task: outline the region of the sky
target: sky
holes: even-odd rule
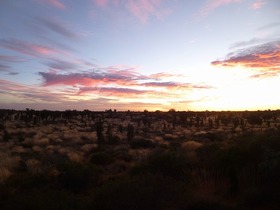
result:
[[[50,110],[85,109],[100,111],[115,109],[119,111],[167,110],[174,109],[178,111],[189,110],[198,111],[255,110],[280,109],[280,21],[280,0],[274,0],[74,0],[0,0],[0,109],[16,109],[23,110],[27,108],[39,110],[46,109]]]

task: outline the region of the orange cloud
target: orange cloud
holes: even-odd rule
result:
[[[159,72],[161,73],[158,73],[150,75],[150,77],[157,80],[160,79],[167,78],[178,77],[182,77],[183,75],[176,74],[172,74],[164,72]]]
[[[240,65],[249,68],[254,69],[261,72],[257,77],[266,76],[274,76],[280,73],[280,41],[274,41],[276,42],[271,42],[251,47],[235,52],[230,53],[224,60],[220,60],[214,61],[211,64],[215,66],[230,67],[234,67]]]

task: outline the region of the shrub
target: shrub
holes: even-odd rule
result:
[[[107,183],[98,190],[95,196],[94,201],[94,209],[102,209],[113,210],[124,209],[128,210],[157,209],[182,209],[183,204],[188,201],[188,190],[184,183],[176,181],[170,178],[159,175],[146,174],[139,176],[127,177]]]
[[[147,161],[141,165],[137,166],[132,169],[132,174],[143,174],[147,173],[158,174],[164,176],[169,177],[176,180],[182,180],[187,181],[190,177],[190,165],[186,157],[178,152],[168,152],[158,151],[151,155]]]
[[[75,193],[79,193],[86,190],[93,185],[97,183],[98,179],[98,174],[97,170],[93,165],[87,164],[80,164],[75,162],[67,161],[65,163],[59,166],[59,169],[60,173],[58,177],[58,187],[62,188],[63,189],[69,190]]]
[[[155,146],[155,142],[154,144],[151,140],[141,139],[137,139],[136,141],[136,139],[130,142],[130,144],[131,148],[135,149],[140,148],[154,148]]]
[[[226,206],[220,203],[215,201],[200,200],[196,200],[191,202],[187,205],[186,209],[189,210],[228,210],[233,209],[228,206]]]
[[[94,153],[91,157],[91,163],[98,165],[107,165],[113,162],[113,159],[112,158],[108,153],[100,151],[101,152],[98,152]]]
[[[38,190],[39,191],[22,193],[10,194],[6,195],[4,199],[0,201],[0,208],[3,210],[8,210],[15,209],[19,210],[34,209],[46,210],[50,209],[54,210],[69,209],[85,209],[84,207],[86,204],[78,197],[66,191],[50,190],[46,191]]]

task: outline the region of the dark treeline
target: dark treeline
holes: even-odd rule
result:
[[[144,110],[144,112],[124,111],[109,110],[101,111],[95,111],[85,110],[81,111],[73,110],[57,111],[25,109],[27,110],[18,110],[0,109],[0,121],[13,120],[19,120],[28,123],[53,123],[77,119],[82,120],[103,120],[111,118],[128,118],[134,122],[140,123],[144,123],[145,126],[151,126],[151,123],[158,120],[164,120],[170,123],[175,127],[176,125],[189,126],[196,126],[196,127],[208,125],[210,127],[222,125],[226,126],[231,125],[244,127],[248,123],[251,125],[261,125],[265,122],[269,127],[271,123],[277,123],[277,120],[280,116],[280,110],[250,111],[176,111],[171,108],[168,112],[160,111],[148,112],[150,111]]]

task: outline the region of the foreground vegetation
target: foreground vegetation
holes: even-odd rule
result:
[[[30,110],[23,112],[17,117],[18,112],[9,113],[2,111],[1,132],[0,169],[0,209],[187,209],[193,210],[200,209],[279,209],[280,185],[280,139],[279,112],[209,113],[180,113],[173,110],[167,113],[120,113],[116,112],[92,113],[90,117],[77,112],[54,118],[49,115],[43,118],[27,117]]]

